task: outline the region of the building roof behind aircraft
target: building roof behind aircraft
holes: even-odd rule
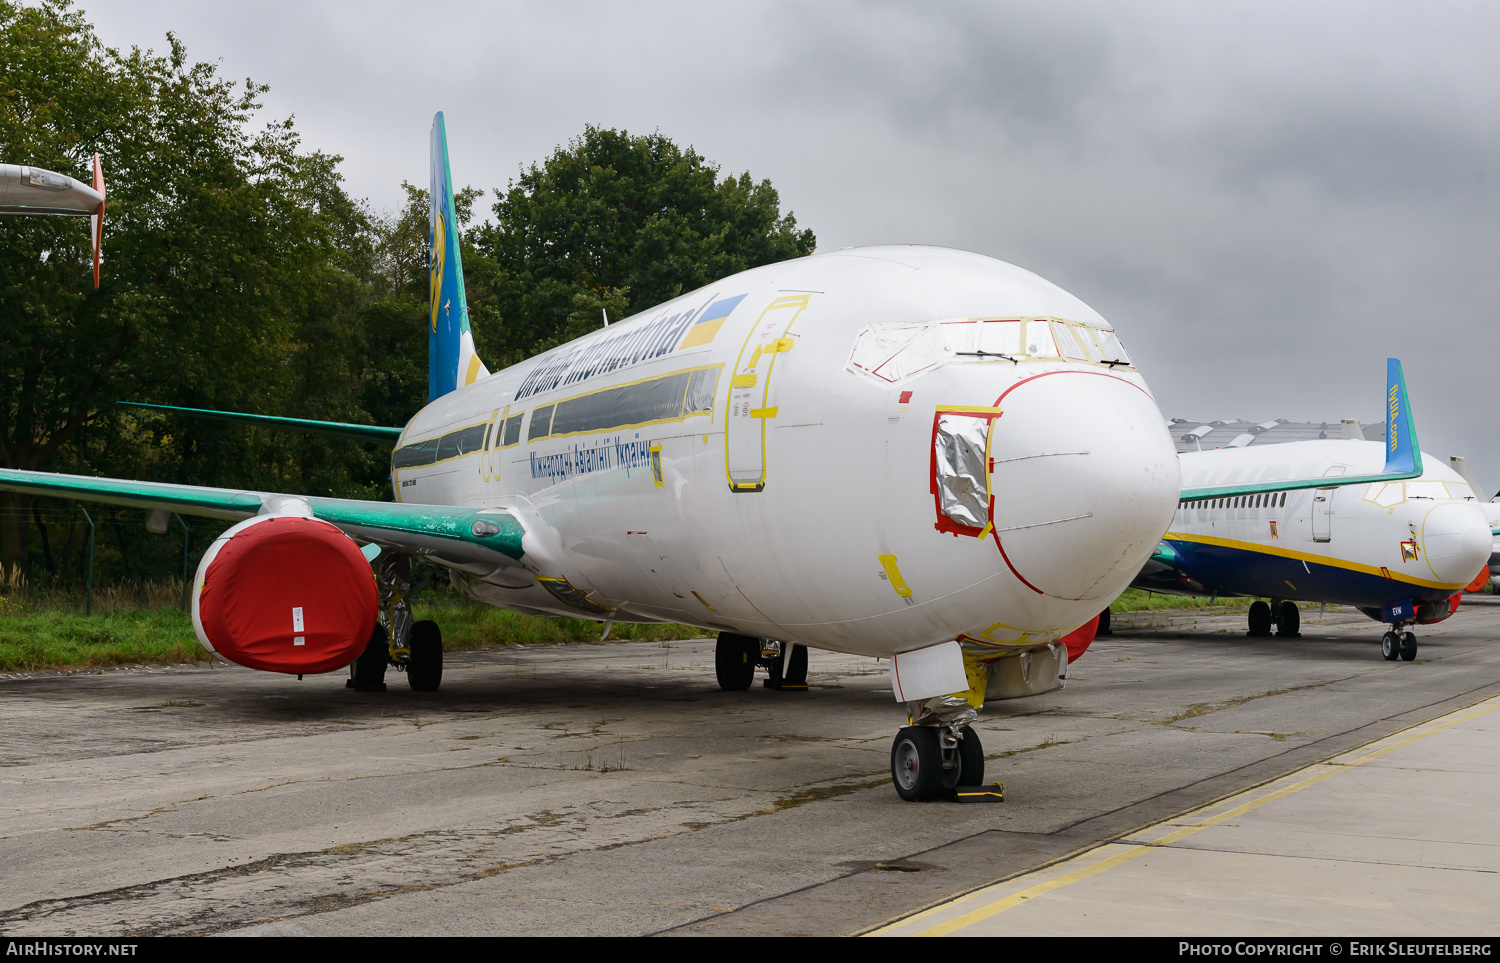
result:
[[[1185,452],[1224,447],[1244,447],[1320,439],[1338,439],[1345,436],[1343,424],[1338,420],[1316,423],[1293,422],[1282,419],[1257,423],[1241,420],[1207,422],[1173,417],[1167,426],[1177,450]],[[1361,436],[1366,440],[1383,441],[1385,436],[1385,426],[1379,423],[1357,425]],[[1214,429],[1210,432],[1203,429],[1211,425]]]

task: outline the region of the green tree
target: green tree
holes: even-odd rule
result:
[[[351,486],[360,470],[301,443],[152,416],[122,414],[113,404],[125,398],[273,413],[317,405],[316,416],[366,420],[358,407],[361,339],[330,335],[346,329],[361,294],[361,253],[370,247],[365,215],[343,194],[333,156],[301,152],[291,121],[252,127],[263,86],[223,81],[210,64],[190,63],[181,44],[169,35],[165,55],[134,49],[125,54],[102,47],[83,14],[61,0],[31,7],[0,0],[0,158],[86,176],[92,153],[104,155],[109,189],[102,287],[92,290],[85,223],[74,219],[6,218],[0,221],[0,314],[7,334],[0,342],[0,466],[143,475],[175,481],[270,487],[305,482],[310,456],[319,489]],[[0,563],[27,560],[29,498],[5,492],[0,495]]]
[[[471,314],[481,354],[491,363],[509,364],[598,328],[603,308],[617,320],[739,271],[812,253],[816,243],[812,230],[798,230],[794,215],[781,212],[778,194],[768,181],[754,182],[748,173],[719,179],[719,168],[689,148],[683,150],[659,133],[643,136],[591,126],[540,165],[533,164],[503,193],[496,191],[495,220],[471,230],[474,264],[464,255]],[[476,287],[487,296],[475,299]]]

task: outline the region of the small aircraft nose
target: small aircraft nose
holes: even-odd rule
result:
[[[1451,584],[1468,584],[1488,562],[1492,548],[1491,528],[1482,511],[1472,504],[1450,503],[1437,506],[1427,513],[1421,525],[1421,540],[1427,564],[1439,581]]]
[[[1180,493],[1179,461],[1156,402],[1140,387],[1119,377],[1078,372],[1062,372],[1019,383],[1002,397],[991,443],[994,522],[1002,552],[1016,575],[1042,594],[1068,600],[1113,598],[1137,574],[1168,527]]]

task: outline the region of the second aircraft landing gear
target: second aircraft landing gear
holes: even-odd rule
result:
[[[1401,632],[1402,624],[1396,624],[1383,635],[1381,647],[1382,655],[1388,661],[1394,661],[1398,659],[1405,661],[1415,661],[1418,646],[1416,636],[1410,631]]]
[[[786,642],[764,641],[751,637],[721,631],[716,645],[715,656],[716,678],[723,691],[745,691],[751,687],[757,666],[766,666],[770,676],[763,682],[766,688],[783,691],[806,691],[808,659],[806,646]]]
[[[1300,611],[1294,602],[1273,599],[1269,602],[1257,600],[1251,604],[1248,614],[1248,637],[1269,637],[1274,624],[1278,637],[1289,638],[1300,637]]]

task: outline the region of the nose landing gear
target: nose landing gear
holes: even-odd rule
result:
[[[963,790],[983,786],[984,756],[980,739],[971,727],[909,725],[899,730],[892,745],[891,766],[893,781],[901,798],[906,801],[927,801],[935,799],[954,799],[966,795]]]

